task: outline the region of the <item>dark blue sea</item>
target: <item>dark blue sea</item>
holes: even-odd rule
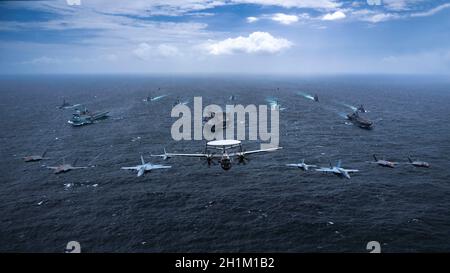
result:
[[[369,241],[379,241],[382,252],[450,252],[450,80],[443,77],[419,76],[331,76],[324,77],[226,76],[126,76],[114,75],[44,76],[1,76],[0,81],[0,252],[64,252],[68,241],[79,241],[83,252],[367,252],[366,245]],[[173,141],[169,130],[176,119],[169,115],[176,97],[192,101],[194,96],[202,96],[204,104],[227,105],[230,95],[236,95],[236,104],[266,104],[266,98],[275,97],[286,110],[280,111],[280,151],[252,156],[247,165],[235,165],[227,172],[215,165],[210,167],[202,160],[173,158],[168,161],[148,156],[162,151],[194,153],[203,151],[205,141]],[[71,103],[81,103],[93,111],[110,110],[110,117],[96,124],[75,128],[66,122],[74,111],[57,109],[64,98]],[[312,171],[305,172],[284,165],[299,162],[304,158],[309,163],[325,167],[341,158],[343,167],[360,169],[349,180]],[[364,115],[375,123],[373,130],[363,130],[347,122],[343,116],[362,103],[369,112]],[[153,163],[172,165],[172,169],[155,171],[139,178],[133,173],[119,168],[140,164],[140,154]],[[372,154],[397,162],[406,162],[408,156],[429,162],[432,168],[420,169],[404,163],[390,169],[371,164]],[[63,159],[67,162],[77,161],[78,166],[96,166],[56,175],[44,167],[60,164]],[[40,154],[46,150],[51,159],[26,164],[21,157],[33,154]],[[142,102],[149,93],[153,96],[167,94],[165,98],[149,103]],[[259,141],[242,141],[246,149],[259,149]],[[318,94],[320,99],[318,103],[301,96],[297,93]]]

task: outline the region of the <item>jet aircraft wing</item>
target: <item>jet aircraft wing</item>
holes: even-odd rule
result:
[[[162,169],[171,168],[171,166],[159,165],[153,165],[152,164],[151,169]]]
[[[359,172],[359,170],[355,169],[344,169],[346,172],[350,173]]]
[[[141,168],[137,166],[133,167],[121,167],[121,169],[126,170],[138,170]]]

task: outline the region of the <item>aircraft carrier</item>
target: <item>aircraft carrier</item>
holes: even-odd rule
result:
[[[94,123],[95,121],[105,119],[107,118],[109,113],[108,111],[96,112],[92,113],[86,109],[82,110],[78,110],[74,113],[72,117],[68,122],[70,124],[74,126],[81,126]]]
[[[373,122],[360,116],[358,112],[359,111],[356,111],[352,113],[347,115],[347,119],[349,120],[355,125],[361,128],[366,129],[372,129]]]

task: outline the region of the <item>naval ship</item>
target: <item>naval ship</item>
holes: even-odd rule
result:
[[[352,113],[347,115],[347,119],[349,120],[355,125],[361,128],[366,129],[372,129],[373,122],[360,116],[358,111],[356,111]]]
[[[108,111],[96,112],[92,113],[88,110],[86,108],[83,110],[78,110],[74,113],[72,117],[68,122],[70,124],[74,126],[80,126],[94,123],[95,121],[107,118],[109,113]]]

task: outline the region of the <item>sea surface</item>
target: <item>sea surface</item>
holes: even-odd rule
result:
[[[450,80],[442,77],[412,76],[338,76],[334,77],[216,76],[126,76],[114,75],[56,76],[0,76],[0,252],[64,252],[68,241],[79,241],[83,252],[368,252],[365,247],[369,241],[379,241],[382,252],[450,252]],[[148,156],[163,151],[192,153],[203,152],[205,141],[173,141],[169,130],[176,119],[170,116],[173,102],[178,98],[192,103],[194,96],[202,96],[204,105],[215,103],[223,107],[230,103],[229,96],[236,95],[235,104],[267,104],[267,98],[275,98],[285,109],[280,112],[280,151],[252,156],[247,165],[234,164],[230,171],[224,171],[217,164],[210,167],[201,159],[173,158],[168,161]],[[110,118],[95,124],[74,129],[67,121],[74,111],[57,109],[64,97],[70,103],[81,103],[92,111],[110,111]],[[303,158],[309,163],[325,167],[341,158],[343,167],[360,169],[349,179],[286,167],[287,163],[299,163]],[[343,116],[362,103],[369,112],[364,116],[374,121],[374,130],[365,130],[348,123]],[[391,170],[370,163],[373,154],[401,163],[406,162],[408,156],[429,162],[431,169],[420,169],[403,163]],[[120,167],[139,165],[141,153],[151,163],[172,165],[172,169],[158,170],[141,177]],[[56,175],[45,166],[54,166],[63,162],[71,163],[77,159],[76,165],[90,167]],[[21,157],[45,152],[50,159],[26,164]],[[259,148],[260,141],[243,140],[246,150]],[[149,104],[142,101],[148,94],[152,96],[168,95]],[[314,102],[297,92],[319,96],[319,102]]]

